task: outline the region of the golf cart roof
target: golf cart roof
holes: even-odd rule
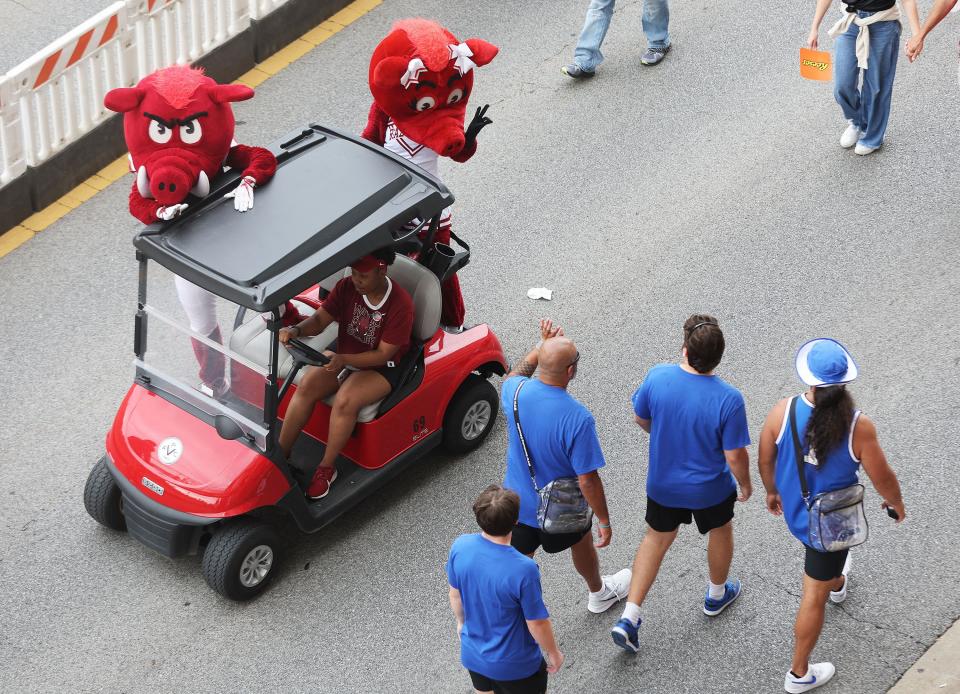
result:
[[[268,311],[373,250],[392,245],[404,235],[403,226],[412,219],[430,220],[453,202],[453,195],[437,179],[380,146],[324,126],[313,124],[269,147],[278,156],[278,168],[273,181],[256,189],[254,209],[242,214],[235,211],[232,200],[222,197],[239,183],[240,171],[231,171],[215,178],[210,195],[189,207],[185,216],[170,223],[150,225],[137,234],[133,242],[139,252],[193,283],[235,303],[257,311]]]

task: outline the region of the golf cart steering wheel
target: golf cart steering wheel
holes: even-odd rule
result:
[[[319,366],[324,366],[330,362],[330,358],[298,339],[290,339],[284,346],[293,357],[295,361],[310,365]]]

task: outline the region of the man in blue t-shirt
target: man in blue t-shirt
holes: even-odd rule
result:
[[[520,501],[516,493],[493,484],[480,494],[472,508],[482,533],[461,536],[453,543],[446,566],[451,607],[456,617],[461,644],[461,662],[468,671],[476,692],[506,694],[542,694],[546,691],[548,673],[555,673],[562,665],[564,657],[557,647],[550,619],[542,598],[539,568],[533,560],[517,552],[511,545],[511,533],[518,518]]]
[[[576,375],[580,355],[575,344],[551,321],[543,319],[540,323],[541,342],[505,377],[501,393],[501,406],[507,419],[508,438],[507,467],[504,486],[516,492],[520,498],[519,522],[513,532],[512,543],[517,550],[531,557],[541,545],[546,553],[558,553],[570,549],[574,566],[587,584],[589,591],[587,609],[594,613],[601,613],[626,596],[630,580],[630,569],[624,569],[610,576],[601,576],[597,549],[610,543],[612,532],[603,486],[598,471],[605,463],[596,432],[595,422],[590,412],[567,392],[567,387]],[[598,521],[599,539],[595,546],[590,526],[578,533],[549,534],[540,529],[537,517],[539,498],[537,490],[562,477],[576,477],[582,492]],[[530,459],[528,463],[514,418],[514,398],[516,394],[520,422]],[[529,472],[532,466],[536,480],[536,488]],[[531,378],[539,366],[539,379]]]
[[[700,533],[708,535],[709,585],[702,610],[710,617],[718,615],[740,595],[741,582],[727,580],[733,553],[732,521],[735,501],[746,502],[752,492],[747,447],[750,443],[744,400],[740,392],[713,374],[725,349],[724,337],[715,317],[698,314],[687,319],[683,327],[682,361],[678,364],[663,364],[652,368],[632,398],[637,424],[650,435],[646,520],[648,528],[636,555],[628,600],[622,617],[611,630],[615,644],[634,654],[639,648],[640,607],[656,577],[663,558],[676,536],[680,524],[695,522]]]

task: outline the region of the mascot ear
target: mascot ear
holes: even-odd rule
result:
[[[141,102],[145,95],[144,89],[136,87],[129,88],[116,88],[109,91],[104,98],[104,106],[109,110],[120,113],[124,113],[135,109]]]
[[[409,61],[403,58],[397,57],[387,57],[380,61],[376,66],[373,72],[373,84],[380,89],[391,90],[401,88],[401,79],[407,71]]]
[[[214,103],[222,103],[248,100],[254,96],[254,90],[246,85],[238,84],[220,84],[208,87],[208,94]]]
[[[499,51],[498,47],[482,39],[476,38],[472,38],[465,41],[473,53],[472,60],[479,66],[484,66],[492,61]]]

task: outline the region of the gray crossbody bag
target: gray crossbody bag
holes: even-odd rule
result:
[[[556,478],[542,488],[537,487],[531,456],[526,444],[519,417],[518,399],[520,391],[527,381],[525,380],[518,385],[513,398],[514,421],[525,457],[533,486],[538,495],[537,519],[540,530],[549,534],[581,533],[591,528],[593,512],[582,492],[577,476]]]

